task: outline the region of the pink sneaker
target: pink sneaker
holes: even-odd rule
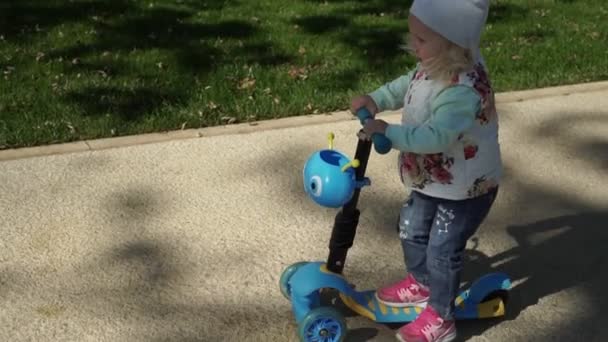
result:
[[[410,273],[405,279],[394,284],[380,289],[376,292],[376,296],[379,301],[387,305],[399,307],[414,306],[425,307],[429,297],[429,289],[416,281],[412,275]]]
[[[444,321],[431,306],[427,306],[417,318],[412,322],[400,328],[396,336],[399,341],[404,342],[449,342],[454,340],[457,334],[454,321]]]

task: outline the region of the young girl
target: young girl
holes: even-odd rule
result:
[[[365,107],[375,114],[381,111],[403,107],[402,124],[391,124],[377,119],[369,121],[363,129],[367,136],[377,132],[385,134],[399,152],[399,172],[401,179],[412,190],[400,213],[399,229],[408,273],[405,279],[377,290],[378,300],[392,306],[420,306],[425,308],[416,320],[399,329],[397,336],[400,341],[447,342],[457,337],[454,321],[454,302],[459,290],[461,269],[466,242],[476,231],[488,213],[495,199],[502,172],[502,165],[498,140],[498,123],[493,93],[478,46],[488,13],[489,0],[414,0],[408,20],[410,48],[419,61],[413,70],[369,94],[352,99],[351,111]]]

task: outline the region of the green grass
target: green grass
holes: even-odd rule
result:
[[[0,148],[20,147],[103,137],[208,126],[346,109],[352,96],[369,91],[404,72],[415,62],[399,48],[406,35],[408,0],[289,0],[164,0],[20,0],[0,3]],[[494,0],[484,41],[484,52],[497,92],[608,79],[608,6],[604,0],[565,1]]]

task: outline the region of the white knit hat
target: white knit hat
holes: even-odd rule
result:
[[[464,48],[470,49],[473,54],[478,55],[480,40],[488,14],[489,8],[489,0],[414,0],[409,12],[415,16],[422,22],[433,30],[454,43]]]

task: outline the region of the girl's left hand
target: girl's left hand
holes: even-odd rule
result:
[[[386,129],[388,125],[388,123],[382,120],[377,119],[373,119],[366,122],[366,123],[363,127],[363,129],[365,133],[368,137],[371,137],[374,133],[378,133],[385,134]]]

